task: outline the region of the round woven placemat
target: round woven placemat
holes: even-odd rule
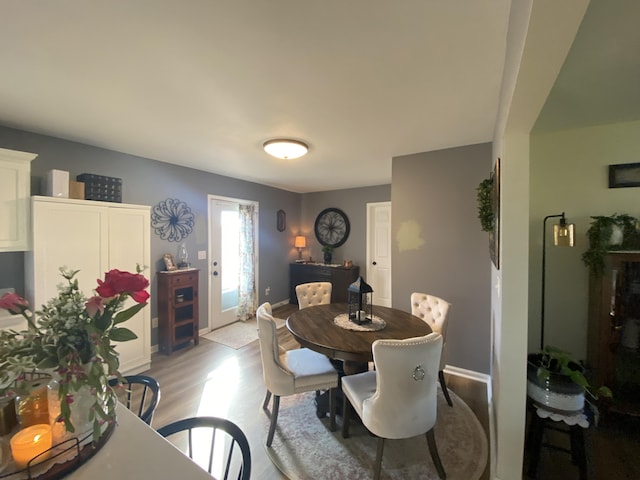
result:
[[[349,320],[347,313],[338,315],[334,319],[334,323],[338,326],[344,329],[356,331],[378,331],[384,329],[386,326],[386,321],[383,319],[373,314],[371,323],[359,325]]]

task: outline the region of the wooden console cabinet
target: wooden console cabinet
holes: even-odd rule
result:
[[[157,272],[158,284],[157,288],[159,352],[170,355],[176,346],[192,341],[197,346],[199,342],[198,295],[198,269],[189,269],[187,270],[165,271]]]
[[[312,282],[332,282],[332,288],[331,303],[346,303],[348,299],[347,296],[347,287],[358,278],[360,270],[359,266],[343,267],[341,266],[335,267],[319,264],[294,263],[290,265],[290,303],[294,305],[298,303],[295,287],[300,284]]]
[[[633,252],[613,252],[606,255],[604,273],[599,277],[592,275],[590,279],[587,360],[588,366],[593,372],[592,384],[596,386],[606,385],[614,392],[610,408],[618,412],[640,416],[640,252]]]

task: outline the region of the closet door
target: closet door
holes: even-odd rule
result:
[[[130,207],[122,205],[109,208],[109,268],[135,272],[136,264],[146,268],[143,273],[150,281],[150,207]],[[120,356],[120,372],[137,373],[146,370],[150,367],[150,337],[151,333],[150,318],[151,305],[149,300],[149,305],[141,310],[136,316],[121,325],[130,329],[139,337],[134,340],[115,344]],[[129,299],[126,306],[134,305],[133,301]]]
[[[108,244],[109,240],[108,223],[108,208],[87,204],[83,201],[64,200],[51,197],[32,197],[32,251],[27,254],[26,284],[28,289],[27,295],[31,305],[38,309],[46,302],[57,295],[57,286],[65,281],[60,275],[59,267],[63,266],[78,271],[77,277],[80,288],[86,296],[92,296],[97,285],[97,278],[102,278],[108,267]]]

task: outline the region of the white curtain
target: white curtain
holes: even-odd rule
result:
[[[240,249],[238,305],[237,314],[238,320],[245,321],[252,317],[257,307],[257,302],[255,272],[254,268],[255,262],[255,206],[251,204],[242,204],[239,206],[240,228],[240,236],[239,245]]]

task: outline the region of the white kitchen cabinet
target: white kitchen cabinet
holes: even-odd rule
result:
[[[97,286],[97,278],[103,279],[106,272],[113,268],[134,272],[137,264],[148,267],[150,263],[150,207],[144,206],[50,197],[33,196],[31,204],[32,214],[32,250],[25,255],[27,297],[30,303],[37,308],[58,294],[56,286],[64,282],[59,270],[61,266],[80,271],[76,277],[84,294],[90,297]],[[135,340],[115,344],[120,356],[120,370],[124,375],[142,372],[150,367],[151,350],[150,341],[150,304],[123,325],[130,329],[139,337]],[[150,273],[147,269],[143,274],[150,279]]]
[[[0,220],[0,252],[19,251],[28,250],[29,246],[28,238],[29,219],[30,179],[31,162],[37,155],[32,153],[22,152],[0,148]]]

